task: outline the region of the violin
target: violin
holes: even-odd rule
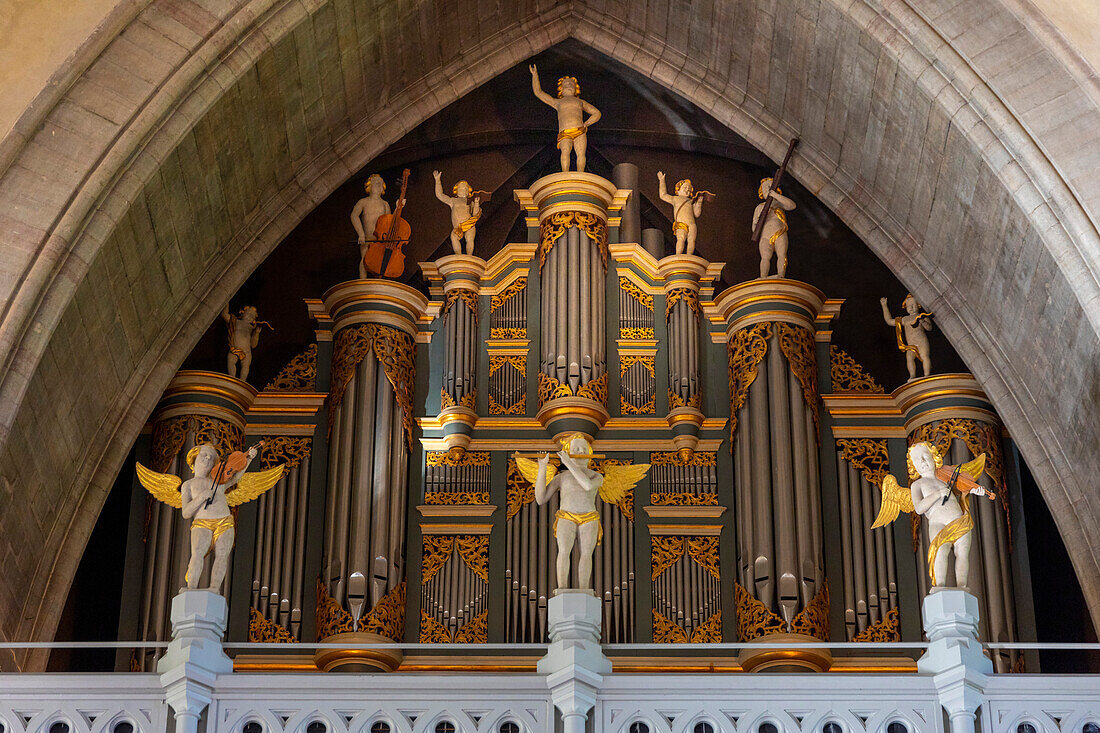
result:
[[[246,468],[249,460],[245,452],[237,451],[233,451],[225,460],[221,462],[211,470],[210,477],[218,484],[223,484],[232,480],[237,474]],[[255,448],[260,449],[265,441],[260,441]]]
[[[392,278],[403,275],[405,258],[403,250],[411,235],[411,227],[401,216],[405,201],[409,169],[405,169],[403,173],[400,196],[393,213],[380,216],[377,220],[374,233],[374,241],[369,242],[363,260],[366,270],[374,274]]]

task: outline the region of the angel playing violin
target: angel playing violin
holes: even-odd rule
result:
[[[970,569],[969,554],[971,543],[970,533],[974,525],[969,505],[969,495],[986,496],[992,500],[995,494],[976,483],[984,471],[985,453],[967,463],[956,466],[945,466],[937,447],[927,442],[919,442],[909,448],[907,454],[908,473],[913,482],[908,489],[901,487],[895,478],[888,474],[883,481],[881,509],[871,529],[884,526],[894,521],[901,512],[915,512],[928,518],[931,539],[927,559],[932,586],[935,590],[946,585],[949,550],[954,551],[956,586],[966,589]]]
[[[553,533],[557,541],[557,588],[567,588],[571,555],[575,540],[581,544],[577,572],[577,589],[592,589],[592,558],[595,548],[602,540],[603,531],[596,505],[596,494],[606,503],[618,503],[648,471],[649,463],[606,467],[603,475],[589,467],[591,460],[598,457],[585,437],[578,433],[561,441],[562,450],[556,453],[565,471],[560,473],[550,462],[550,454],[545,454],[537,461],[516,454],[516,465],[524,477],[533,484],[536,502],[542,506],[558,491],[561,496],[559,509],[555,515]]]
[[[207,444],[196,446],[188,452],[186,459],[195,476],[181,484],[180,477],[151,470],[138,462],[136,468],[139,481],[155,498],[183,512],[184,518],[193,519],[190,532],[191,554],[185,577],[186,589],[196,589],[204,567],[206,557],[213,545],[214,555],[209,590],[218,592],[226,574],[228,559],[234,540],[234,517],[229,509],[258,497],[277,483],[285,471],[282,464],[257,472],[245,473],[245,469],[258,453],[262,442],[243,453],[235,452],[222,462],[214,446]]]

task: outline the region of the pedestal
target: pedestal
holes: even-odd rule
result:
[[[227,623],[227,602],[222,596],[206,590],[184,590],[172,599],[170,619],[172,623],[173,639],[156,667],[169,704],[175,712],[176,728],[177,733],[195,733],[201,713],[211,701],[218,674],[230,674],[234,666],[220,645]]]
[[[562,713],[565,733],[583,733],[588,712],[594,705],[603,676],[612,673],[612,664],[603,653],[600,643],[602,603],[590,590],[561,589],[548,602],[548,615],[550,644],[546,654],[537,664],[538,673],[545,675],[554,704]]]
[[[314,662],[321,671],[328,672],[335,671],[357,673],[390,672],[397,670],[403,660],[403,652],[395,649],[319,649],[314,656]],[[394,644],[393,640],[377,634],[368,632],[345,632],[325,638],[323,643],[342,644],[361,644],[365,645],[384,644]]]
[[[944,588],[928,594],[922,605],[924,628],[931,645],[917,663],[919,673],[933,675],[939,701],[949,715],[952,733],[974,733],[976,712],[984,697],[984,688],[988,675],[993,672],[991,660],[985,656],[978,638],[979,618],[978,599],[961,589]]]

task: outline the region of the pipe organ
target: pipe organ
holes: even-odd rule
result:
[[[557,494],[539,506],[514,454],[557,453],[561,439],[579,431],[593,443],[597,471],[613,465],[649,463],[649,474],[622,500],[597,503],[600,541],[594,553],[593,592],[601,600],[605,644],[918,640],[928,535],[919,525],[872,530],[887,472],[905,483],[905,447],[928,440],[954,464],[987,453],[987,483],[999,501],[976,500],[971,589],[982,602],[983,639],[1014,642],[1022,633],[1013,579],[1010,483],[997,416],[972,376],[952,374],[913,380],[889,394],[829,340],[842,306],[808,283],[774,278],[753,280],[718,291],[724,265],[690,255],[653,256],[660,244],[647,229],[647,247],[621,237],[641,232],[631,191],[588,172],[548,175],[516,193],[529,241],[505,244],[490,260],[455,254],[420,264],[429,295],[383,278],[340,283],[306,306],[317,323],[317,341],[262,392],[220,374],[180,372],[152,419],[152,467],[186,476],[185,454],[196,443],[211,442],[223,453],[266,439],[259,462],[289,467],[277,487],[241,510],[229,593],[231,632],[258,641],[423,642],[455,655],[474,642],[541,642],[547,640],[547,604],[555,589]],[[152,501],[144,521],[136,627],[144,639],[167,639],[167,605],[187,559],[188,529],[178,513]],[[322,670],[392,670],[404,664],[430,666],[432,657],[377,650],[322,650],[311,660]],[[742,670],[825,669],[844,660],[814,651],[752,652],[739,658]],[[997,670],[1021,669],[1023,659],[1013,652],[997,653]],[[152,655],[132,661],[136,669],[151,669]],[[615,178],[622,186],[636,175],[625,169]]]

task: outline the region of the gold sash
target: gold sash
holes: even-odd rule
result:
[[[453,229],[453,233],[457,238],[461,238],[470,229],[474,227],[480,218],[481,214],[480,212],[465,220]]]
[[[582,126],[582,127],[567,128],[567,129],[560,131],[557,139],[558,143],[565,139],[574,139],[586,133],[586,127]]]
[[[927,558],[929,573],[932,585],[936,586],[936,579],[934,561],[939,550],[944,544],[952,544],[961,538],[973,528],[974,524],[969,508],[968,494],[962,494],[960,498],[960,504],[963,512],[962,516],[947,524],[931,541]]]
[[[781,223],[783,226],[770,236],[769,243],[774,247],[775,243],[780,236],[788,231],[788,226],[784,210],[773,203],[770,213],[774,213],[776,217]]]
[[[193,520],[191,529],[201,528],[210,530],[213,535],[213,541],[217,541],[220,536],[235,527],[232,515],[228,515],[220,518],[197,518]]]
[[[561,518],[572,522],[579,527],[590,522],[596,522],[599,530],[597,541],[597,545],[601,544],[603,535],[603,530],[599,513],[595,511],[580,513],[575,513],[564,510],[558,510],[555,514],[555,520],[553,526],[552,532],[556,537],[556,531],[558,522]]]
[[[673,224],[672,230],[674,234],[679,230],[684,229],[686,232],[689,228],[687,224],[683,222],[676,221]]]

